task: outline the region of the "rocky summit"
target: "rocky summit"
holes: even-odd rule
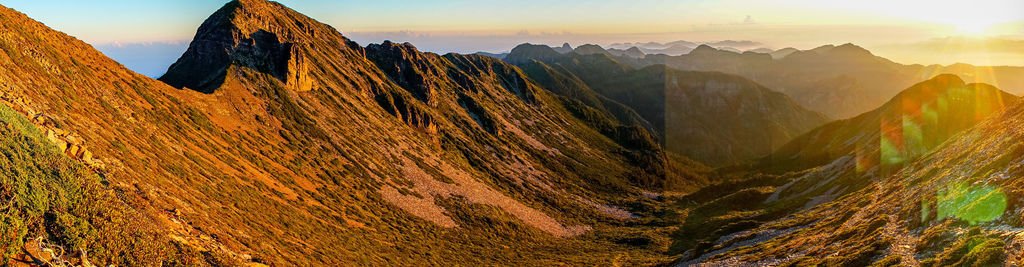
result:
[[[414,43],[386,41],[361,45],[340,31],[281,4],[264,0],[231,0],[202,22],[188,47],[158,80],[134,72],[83,42],[7,7],[0,7],[0,262],[5,266],[441,266],[539,265],[600,266],[1015,266],[1021,264],[1021,209],[1024,106],[1011,91],[1018,82],[1019,67],[985,67],[1004,78],[968,76],[984,68],[963,64],[947,67],[898,64],[853,44],[772,50],[752,41],[646,43],[565,45],[521,44],[505,54],[440,54],[422,51]]]

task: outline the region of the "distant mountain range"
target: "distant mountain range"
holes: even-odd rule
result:
[[[561,54],[547,46],[524,44],[514,49],[504,60],[522,67],[530,77],[537,81],[553,81],[552,76],[567,77],[559,80],[572,79],[585,92],[592,91],[609,102],[620,103],[635,111],[652,126],[668,150],[713,166],[734,164],[766,155],[793,137],[827,121],[825,116],[804,109],[787,97],[739,76],[707,72],[680,71],[663,66],[650,66],[638,69],[616,61],[613,54],[595,45],[579,46],[573,53]],[[599,101],[588,101],[591,106],[600,110]],[[614,112],[603,111],[610,116]],[[541,82],[542,85],[555,86]]]
[[[626,54],[617,48],[605,50],[617,61],[638,68],[661,64],[680,70],[715,71],[739,75],[789,95],[803,106],[833,118],[848,118],[877,106],[901,90],[919,81],[941,73],[949,73],[961,76],[973,82],[996,84],[1014,93],[1024,93],[1024,74],[1024,68],[1005,66],[988,67],[959,64],[944,66],[903,65],[875,55],[863,48],[852,44],[839,45],[827,45],[804,51],[789,47],[769,52],[764,48],[740,53],[733,49],[716,48],[710,45],[699,45],[681,55],[670,55],[646,53],[642,58],[636,53]],[[642,44],[647,46],[666,45],[686,45],[690,42],[678,42],[667,44]],[[604,53],[596,50],[597,46],[589,46],[589,53]]]
[[[641,43],[614,43],[607,46],[610,48],[623,49],[627,49],[631,47],[636,47],[644,49],[663,49],[676,46],[696,47],[703,44],[715,47],[731,47],[741,49],[755,49],[764,46],[764,44],[758,42],[743,40],[739,41],[733,40],[729,40],[709,42],[696,42],[680,40],[681,41],[676,41],[664,43],[653,42]]]

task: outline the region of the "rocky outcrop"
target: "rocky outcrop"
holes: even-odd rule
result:
[[[442,58],[451,64],[446,72],[451,79],[459,82],[463,89],[467,89],[475,92],[479,91],[478,85],[471,81],[473,77],[480,77],[492,80],[502,88],[507,91],[512,93],[525,103],[533,105],[538,103],[536,94],[538,94],[540,89],[519,69],[514,66],[497,59],[477,56],[453,54],[446,54]]]
[[[473,120],[482,128],[489,133],[497,135],[501,135],[502,133],[499,122],[498,123],[495,117],[484,108],[474,99],[470,96],[465,94],[459,94],[458,103]]]
[[[553,48],[556,52],[563,54],[573,52],[574,49],[573,48],[569,43],[563,43],[563,45],[562,46]]]
[[[378,104],[382,108],[408,125],[419,129],[430,134],[437,134],[438,128],[430,114],[421,106],[410,102],[405,96],[398,94],[391,94],[382,92],[375,97]]]
[[[84,139],[73,133],[59,128],[53,119],[44,113],[36,111],[39,108],[35,108],[31,101],[12,92],[13,87],[0,88],[0,103],[7,106],[20,113],[27,118],[31,118],[31,123],[38,128],[55,147],[68,156],[79,161],[96,171],[102,173],[106,173],[106,166],[104,162],[95,157],[91,150],[87,147]]]
[[[432,60],[422,55],[415,47],[408,43],[398,44],[386,41],[381,44],[372,44],[366,47],[367,58],[371,60],[395,82],[414,95],[416,98],[425,103],[430,103],[438,86],[436,82],[440,80],[441,75],[432,64],[437,64]]]
[[[289,89],[296,91],[308,91],[314,88],[315,82],[311,77],[307,51],[314,49],[313,44],[301,41],[303,37],[315,37],[318,33],[299,21],[295,28],[267,27],[251,24],[255,22],[270,23],[265,20],[275,20],[272,10],[280,8],[279,4],[253,0],[231,2],[202,24],[189,48],[181,58],[170,67],[160,80],[176,88],[187,88],[210,94],[223,84],[229,65],[247,68],[273,76]]]

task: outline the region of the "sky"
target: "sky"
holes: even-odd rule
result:
[[[576,45],[587,43],[606,45],[617,42],[753,40],[775,49],[789,47],[808,49],[827,44],[855,43],[900,63],[947,64],[962,62],[983,65],[1024,65],[1024,47],[989,47],[1024,39],[1024,0],[974,0],[968,1],[880,0],[840,1],[808,0],[588,0],[572,1],[524,0],[418,0],[414,1],[282,0],[285,5],[335,27],[360,44],[377,43],[386,40],[412,43],[422,50],[441,53],[503,52],[523,42],[557,45],[566,42]],[[170,64],[184,49],[203,20],[226,2],[209,0],[91,0],[0,0],[0,4],[20,11],[56,29],[77,37],[122,61],[133,60],[129,67],[141,65],[152,68]],[[973,39],[971,51],[952,53],[942,42],[963,42]],[[943,49],[943,53],[936,53],[923,48]],[[965,45],[945,45],[962,49]],[[978,52],[979,47],[994,50]]]

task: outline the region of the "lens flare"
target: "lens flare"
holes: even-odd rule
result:
[[[968,186],[961,184],[954,184],[937,193],[937,205],[936,209],[937,215],[937,220],[948,218],[954,218],[965,221],[973,225],[995,220],[1001,217],[1007,209],[1007,198],[1000,188],[986,185],[982,186]]]
[[[972,125],[1005,108],[1005,103],[1002,94],[997,88],[983,84],[964,84],[960,80],[940,80],[933,84],[921,84],[912,91],[898,96],[899,107],[882,116],[879,121],[880,137],[877,144],[878,150],[877,157],[883,174],[891,174],[901,169],[903,164],[926,154],[956,133],[960,126]],[[858,171],[866,170],[869,161],[862,159],[864,153],[858,150]],[[951,79],[955,76],[945,76],[945,79]],[[870,146],[858,146],[859,150]]]

